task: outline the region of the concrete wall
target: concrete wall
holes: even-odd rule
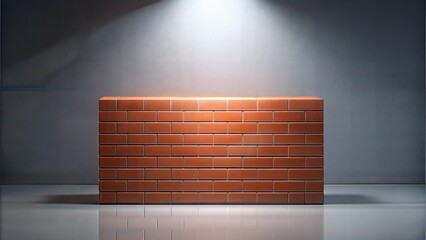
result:
[[[424,90],[424,0],[357,0],[350,1],[328,0],[259,1],[253,0],[142,1],[68,0],[2,0],[2,76],[3,86],[2,149],[2,184],[48,183],[97,184],[97,98],[108,95],[174,96],[277,96],[310,95],[325,98],[325,183],[417,183],[425,181]]]
[[[2,72],[1,65],[2,67],[1,54],[1,46],[0,49],[0,185],[2,182],[2,158],[3,154],[2,147],[2,109],[2,91]],[[1,7],[2,1],[0,0],[0,47],[1,45],[1,34],[2,30],[1,25]]]

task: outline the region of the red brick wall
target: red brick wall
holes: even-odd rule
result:
[[[99,101],[99,203],[281,203],[300,204],[323,203],[323,99],[308,97],[244,98],[190,98],[114,97],[103,97]]]

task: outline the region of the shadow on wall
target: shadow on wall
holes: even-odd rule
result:
[[[270,8],[274,9],[277,15],[284,16],[289,21],[294,22],[292,31],[300,36],[301,46],[308,47],[310,53],[321,58],[326,62],[338,59],[347,62],[354,62],[360,64],[372,64],[376,68],[390,61],[396,61],[404,65],[414,57],[406,52],[413,52],[418,60],[423,59],[424,53],[417,43],[423,38],[423,32],[411,22],[418,20],[424,10],[421,7],[422,1],[407,2],[404,9],[398,7],[403,3],[397,0],[389,1],[378,0],[374,1],[367,0],[351,1],[327,0],[311,1],[307,4],[303,2],[288,0],[283,1],[267,0]],[[417,8],[415,14],[409,12],[416,7],[416,4],[420,4]],[[401,28],[405,34],[395,34]],[[417,36],[415,38],[407,36]],[[366,61],[371,59],[375,61]]]
[[[3,91],[26,90],[32,90],[43,89],[52,75],[78,59],[83,42],[83,35],[93,32],[110,22],[133,11],[146,7],[160,0],[125,0],[121,1],[107,0],[38,0],[24,1],[2,0],[2,56],[1,62],[6,81],[3,85]],[[28,67],[39,70],[28,73]],[[56,61],[46,61],[52,58]]]

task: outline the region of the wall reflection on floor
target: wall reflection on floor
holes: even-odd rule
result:
[[[104,240],[162,239],[177,240],[200,239],[204,240],[215,239],[260,239],[264,240],[271,239],[323,239],[324,219],[324,206],[308,206],[310,211],[306,211],[306,206],[256,205],[173,205],[148,205],[144,206],[128,205],[106,205],[100,207],[99,216],[99,239]]]

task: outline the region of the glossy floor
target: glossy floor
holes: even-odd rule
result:
[[[85,239],[149,239],[183,240],[198,239],[206,240],[235,239],[313,239],[317,240],[326,239],[404,239],[425,239],[425,185],[327,185],[325,192],[325,205],[198,205],[96,205],[97,186],[1,186],[1,239]]]

